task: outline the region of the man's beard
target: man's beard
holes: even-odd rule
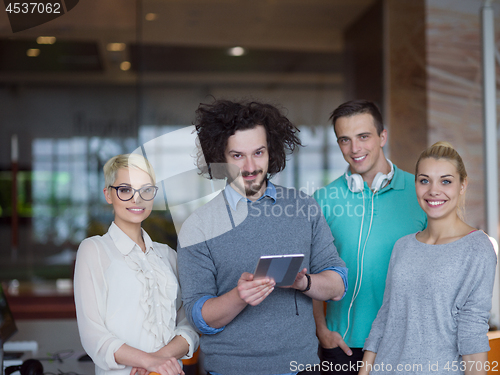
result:
[[[263,178],[259,181],[254,181],[248,182],[244,180],[243,179],[245,193],[246,197],[250,197],[255,195],[258,194],[262,187],[266,182],[267,178]],[[252,176],[253,175],[258,177],[263,174],[263,170],[262,169],[251,172],[243,171],[241,174],[242,177]],[[241,189],[241,185],[237,187]]]

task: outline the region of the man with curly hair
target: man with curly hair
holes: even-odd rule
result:
[[[311,300],[340,300],[346,291],[347,271],[333,244],[333,238],[317,203],[305,193],[272,184],[270,178],[285,168],[287,154],[302,144],[295,133],[299,130],[274,106],[255,102],[243,103],[220,100],[210,104],[200,104],[197,110],[196,127],[201,150],[198,160],[199,169],[210,178],[228,178],[226,188],[211,201],[194,212],[185,222],[179,235],[178,261],[184,306],[191,323],[201,334],[201,348],[205,355],[205,369],[211,374],[233,375],[244,374],[296,374],[303,371],[311,373],[320,369]],[[303,264],[292,285],[288,287],[277,287],[274,280],[267,278],[254,279],[253,271],[261,255],[304,254]]]

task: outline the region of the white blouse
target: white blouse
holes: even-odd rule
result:
[[[183,358],[190,358],[198,346],[199,336],[188,323],[182,303],[177,270],[177,253],[167,245],[153,242],[146,232],[142,230],[143,237],[146,247],[146,253],[113,222],[105,235],[87,238],[81,244],[77,253],[74,281],[74,290],[78,327],[83,347],[96,365],[96,374],[129,375],[131,367],[116,363],[114,354],[124,343],[146,352],[155,352],[167,344],[177,335],[184,337],[189,345],[189,353]]]

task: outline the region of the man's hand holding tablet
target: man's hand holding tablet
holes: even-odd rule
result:
[[[299,272],[304,256],[303,254],[288,254],[286,255],[270,255],[261,257],[253,274],[246,272],[242,274],[238,282],[238,293],[241,299],[248,304],[255,306],[259,304],[273,291],[275,286],[288,288],[293,287],[294,283],[299,283],[305,274],[306,268]]]

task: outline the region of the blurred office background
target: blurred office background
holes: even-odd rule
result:
[[[419,151],[438,140],[450,141],[465,159],[470,178],[466,206],[469,224],[485,229],[480,11],[483,0],[82,0],[68,13],[48,23],[12,34],[5,11],[0,12],[0,211],[0,281],[18,282],[71,279],[74,257],[80,241],[88,236],[105,233],[114,215],[103,198],[102,166],[112,156],[133,151],[157,138],[191,125],[198,104],[218,98],[250,98],[280,104],[301,131],[300,136],[305,146],[292,155],[286,170],[276,181],[284,185],[305,189],[310,193],[341,175],[346,167],[328,119],[333,109],[346,100],[363,98],[375,101],[381,107],[389,133],[387,155],[400,167],[412,173]],[[168,209],[155,210],[144,226],[154,240],[176,246],[176,232]],[[165,161],[190,152],[192,145],[181,143],[161,150]],[[496,56],[500,60],[500,2],[493,2],[496,19]]]

